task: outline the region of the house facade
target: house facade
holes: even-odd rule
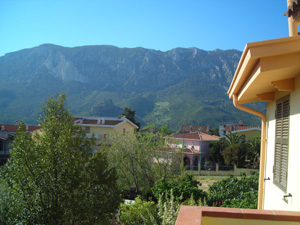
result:
[[[187,206],[181,207],[177,220],[176,225],[200,224],[204,225],[215,224],[285,224],[300,224],[300,178],[299,174],[300,166],[298,162],[300,155],[298,140],[300,121],[300,39],[298,33],[298,25],[300,25],[300,1],[287,0],[287,10],[285,14],[288,18],[289,32],[289,37],[258,42],[248,43],[245,48],[228,92],[229,96],[236,108],[260,117],[262,121],[261,134],[261,149],[258,206],[258,210],[208,207],[195,207]],[[267,104],[266,114],[245,106],[242,104],[266,100]]]
[[[98,145],[100,144],[102,140],[107,139],[112,135],[117,134],[121,134],[125,135],[130,133],[133,134],[134,132],[138,127],[124,116],[118,117],[91,117],[77,116],[75,117],[74,118],[74,123],[75,125],[80,127],[85,130],[87,139],[88,138],[92,138],[90,137],[94,136],[96,140],[96,144]]]
[[[11,145],[12,144],[16,133],[18,129],[18,124],[0,124],[0,167],[4,165],[7,161],[10,155],[10,151]],[[32,125],[25,125],[25,130],[32,133],[32,132],[41,128],[40,126]]]
[[[260,137],[261,135],[261,128],[256,127],[256,128],[239,129],[237,129],[233,131],[230,131],[229,129],[228,133],[235,133],[240,136],[244,136],[246,140],[250,140],[255,137]]]
[[[195,125],[182,125],[182,126],[179,132],[181,134],[196,132],[209,133],[209,126]]]
[[[184,156],[183,155],[184,165],[188,167],[186,168],[193,169],[198,169],[198,161],[200,156],[201,167],[202,166],[204,166],[205,162],[210,160],[209,159],[209,143],[215,141],[219,141],[220,137],[214,135],[210,135],[206,133],[200,132],[194,132],[190,133],[186,133],[184,134],[175,135],[171,137],[172,142],[177,144],[170,145],[172,146],[170,147],[182,149]]]
[[[262,133],[261,164],[259,190],[259,208],[262,209],[300,211],[300,179],[298,171],[300,170],[298,161],[300,154],[298,141],[300,120],[300,37],[298,34],[297,25],[299,20],[290,15],[289,20],[290,37],[283,38],[251,43],[247,44],[243,53],[239,64],[228,92],[229,97],[233,100],[235,106],[240,109],[258,116],[262,118]],[[244,103],[256,102],[257,101],[267,101],[267,109],[266,114],[259,112],[244,106]],[[293,6],[294,2],[288,1],[288,11]]]

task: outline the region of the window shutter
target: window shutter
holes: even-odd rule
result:
[[[290,107],[290,103],[289,96],[285,97],[277,101],[276,110],[276,123],[275,146],[275,153],[273,173],[274,173],[274,183],[285,192],[287,188],[287,178],[288,166],[289,134],[289,123]]]

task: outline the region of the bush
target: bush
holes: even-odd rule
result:
[[[165,179],[161,179],[155,183],[154,187],[153,188],[153,194],[156,199],[159,199],[160,194],[166,193],[170,194],[172,188],[175,200],[178,201],[183,202],[191,198],[192,195],[195,200],[201,199],[202,202],[207,195],[205,191],[203,191],[198,188],[198,186],[201,186],[201,183],[193,179],[193,175],[185,174],[184,176],[180,178],[177,182],[173,181],[168,181]]]
[[[144,225],[156,224],[158,220],[157,209],[156,204],[152,201],[142,201],[139,195],[137,198],[136,196],[134,203],[130,204],[126,205],[128,204],[122,203],[120,206],[120,222],[127,225],[146,224]]]
[[[249,208],[257,208],[258,184],[258,176],[259,176],[258,172],[252,172],[251,175],[247,177],[245,173],[241,173],[241,180],[231,175],[230,177],[222,180],[213,184],[209,189],[209,193],[208,200],[209,205],[213,205],[226,207]]]

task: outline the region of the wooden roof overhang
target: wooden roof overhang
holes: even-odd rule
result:
[[[294,37],[289,37],[264,41],[249,43],[246,46],[242,55],[228,92],[229,98],[232,99],[233,95],[237,95],[238,102],[241,104],[260,101],[274,101],[274,91],[293,91],[294,87],[294,78],[300,75],[300,36],[292,36]]]

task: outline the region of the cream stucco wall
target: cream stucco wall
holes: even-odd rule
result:
[[[263,207],[264,209],[281,210],[296,211],[300,211],[300,175],[299,173],[300,169],[300,165],[299,161],[300,157],[300,143],[297,141],[300,141],[300,94],[300,77],[298,76],[295,80],[295,90],[290,93],[290,129],[289,144],[288,167],[287,189],[286,193],[273,184],[273,169],[274,161],[275,139],[275,113],[276,101],[267,104],[267,110],[267,145],[266,164],[265,177],[271,179],[264,182],[265,186],[264,192]],[[279,99],[289,94],[288,92],[275,92],[275,99]],[[287,202],[283,200],[283,196],[289,193],[292,193],[292,197],[286,198]]]
[[[287,221],[279,221],[265,220],[247,219],[236,219],[230,218],[212,217],[202,217],[202,225],[245,225],[254,225],[252,224],[259,225],[294,225],[299,224],[299,222]]]
[[[127,122],[125,122],[115,127],[114,126],[110,126],[104,127],[106,126],[85,125],[81,125],[80,127],[85,130],[86,127],[90,127],[90,132],[88,133],[86,133],[86,135],[92,137],[90,136],[94,135],[96,139],[96,144],[99,144],[106,134],[109,138],[110,137],[113,135],[119,134],[123,134],[123,130],[125,129],[125,133],[127,134],[129,133],[133,134],[134,132],[134,127],[130,124]]]
[[[261,131],[257,130],[246,130],[244,131],[237,132],[236,131],[237,135],[242,136],[240,135],[245,135],[246,140],[250,140],[251,138],[261,136]]]
[[[128,133],[128,132],[132,134],[134,133],[134,127],[130,124],[128,122],[124,122],[126,123],[123,123],[120,125],[114,128],[114,132],[119,134],[123,134],[123,129],[125,129],[125,132]]]

